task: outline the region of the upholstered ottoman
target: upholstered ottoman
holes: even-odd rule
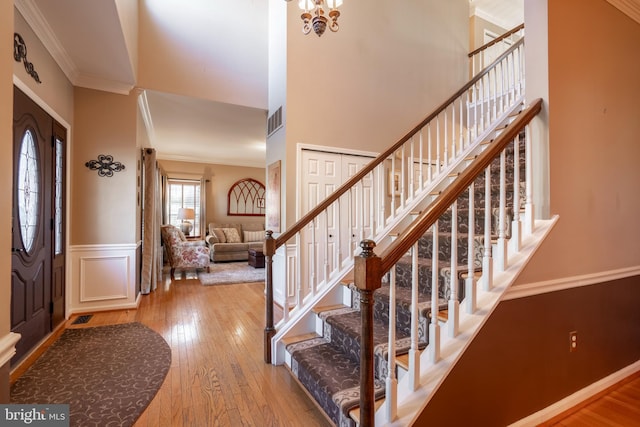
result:
[[[264,268],[265,264],[264,257],[262,250],[256,249],[249,249],[248,252],[248,263],[249,265],[254,267],[255,268]]]

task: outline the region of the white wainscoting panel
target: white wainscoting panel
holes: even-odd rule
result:
[[[136,282],[136,250],[140,244],[119,244],[115,245],[78,245],[70,248],[71,258],[71,279],[69,301],[69,314],[91,311],[124,309],[137,307],[137,299],[136,290],[138,286]]]
[[[286,244],[278,248],[273,258],[273,284],[274,302],[281,307],[290,306],[295,306],[298,290],[298,285],[297,252],[297,244]]]

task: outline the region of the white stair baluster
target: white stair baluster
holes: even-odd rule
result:
[[[418,258],[418,243],[416,242],[412,249],[412,287],[411,310],[411,346],[409,352],[409,388],[413,391],[417,390],[420,385],[420,355],[418,335],[419,333],[419,306],[418,302],[419,294],[419,281]]]
[[[429,341],[428,348],[430,361],[435,364],[440,360],[440,327],[438,322],[439,304],[439,295],[438,277],[439,273],[438,262],[439,245],[438,240],[438,221],[436,220],[433,226],[432,273],[431,300],[431,322],[429,326]]]
[[[447,328],[449,337],[456,337],[459,332],[459,321],[458,280],[457,267],[458,263],[457,250],[458,243],[457,200],[451,206],[452,223],[451,221],[451,247],[450,286],[450,298],[448,304],[448,313]]]
[[[473,314],[477,308],[477,296],[475,278],[475,210],[474,206],[475,202],[475,184],[472,182],[469,188],[469,199],[468,203],[469,207],[468,218],[468,240],[467,273],[468,275],[465,282],[465,296],[466,312],[469,314]]]
[[[520,251],[522,238],[522,223],[520,219],[520,137],[516,136],[513,141],[514,149],[513,159],[514,163],[513,182],[513,190],[514,194],[513,199],[513,218],[511,226],[511,236],[509,241],[511,253],[516,253]]]
[[[396,289],[396,268],[394,264],[390,271],[390,285],[389,308],[389,324],[388,347],[388,370],[385,384],[386,388],[385,403],[387,414],[387,421],[390,422],[394,421],[397,415],[397,380],[395,376],[396,342]]]
[[[493,280],[492,240],[491,225],[491,219],[492,215],[491,206],[491,166],[488,166],[485,171],[485,193],[484,218],[485,222],[484,231],[484,244],[483,267],[482,276],[483,286],[483,290],[488,291],[491,289]]]
[[[531,129],[529,124],[525,128],[525,192],[526,196],[525,211],[525,220],[524,229],[526,234],[529,235],[533,234],[534,230],[534,214],[533,191],[533,177],[532,156]]]
[[[499,216],[498,225],[498,239],[496,244],[497,250],[496,257],[497,263],[496,267],[499,272],[505,271],[508,264],[507,252],[506,225],[506,156],[506,150],[503,150],[500,155],[500,170],[499,193],[499,207],[498,212]]]

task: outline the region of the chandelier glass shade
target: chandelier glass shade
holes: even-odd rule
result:
[[[338,9],[342,4],[344,0],[298,0],[298,5],[303,12],[301,18],[303,22],[303,26],[302,30],[304,34],[309,34],[312,29],[319,38],[324,33],[327,27],[333,32],[339,31],[338,18],[341,15]],[[325,9],[329,10],[328,15],[328,19],[325,15]]]

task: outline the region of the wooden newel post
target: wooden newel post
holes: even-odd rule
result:
[[[270,230],[267,230],[263,249],[265,257],[265,266],[266,272],[265,283],[266,287],[265,292],[265,305],[266,303],[265,312],[266,320],[264,334],[264,359],[265,363],[272,363],[271,344],[271,339],[275,334],[273,305],[273,271],[272,267],[273,257],[276,247],[276,242],[272,235],[274,233]]]
[[[355,285],[359,289],[361,317],[361,351],[360,374],[360,426],[365,427],[373,426],[375,417],[374,380],[373,308],[373,292],[381,286],[381,260],[373,251],[376,242],[369,240],[363,240],[360,244],[362,251],[359,257],[355,257]]]

